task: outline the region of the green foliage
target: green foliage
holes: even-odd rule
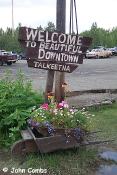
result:
[[[92,37],[93,39],[92,45],[91,47],[93,48],[97,46],[101,46],[99,45],[106,47],[113,47],[117,46],[117,27],[116,27],[111,30],[106,30],[102,28],[100,28],[98,27],[96,22],[94,23],[93,23],[90,30],[82,32],[81,35],[86,36]]]
[[[7,28],[6,31],[2,31],[4,30],[0,29],[0,49],[4,49],[8,51],[13,51],[20,52],[22,51],[22,47],[21,49],[19,42],[18,41],[18,33],[20,25],[15,29],[17,30],[12,31],[12,30],[11,28]]]
[[[44,101],[43,100],[42,95],[38,94],[38,93],[33,91],[32,88],[31,82],[29,81],[25,81],[24,77],[21,71],[19,71],[17,75],[17,79],[15,80],[12,79],[12,73],[11,76],[9,72],[8,71],[4,79],[0,80],[0,132],[4,135],[4,139],[5,139],[3,143],[11,143],[16,140],[19,136],[19,131],[24,128],[25,128],[26,124],[26,121],[29,116],[30,112],[30,108],[35,105],[40,104]]]
[[[51,31],[51,32],[55,31],[55,27],[54,23],[50,22],[48,22],[47,26],[45,28],[46,31]]]

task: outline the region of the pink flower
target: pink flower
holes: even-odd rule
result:
[[[47,103],[44,103],[44,104],[39,107],[46,110],[48,110],[49,106]]]
[[[58,103],[60,104],[57,104],[57,108],[63,108],[63,107],[62,103]]]
[[[63,102],[59,103],[57,107],[60,108],[68,108],[69,107],[67,103],[65,101],[61,101]]]

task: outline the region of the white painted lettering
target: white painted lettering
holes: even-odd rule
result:
[[[45,54],[45,50],[43,49],[39,49],[38,59],[44,59]]]
[[[25,41],[26,43],[26,47],[29,47],[31,42],[32,41]]]
[[[82,45],[82,38],[84,37],[80,36],[79,36],[77,41],[77,45]]]
[[[55,50],[59,50],[60,44],[55,44]]]
[[[74,57],[71,55],[69,55],[69,62],[74,62]]]
[[[37,65],[38,68],[43,68],[43,66],[41,62],[37,62],[38,64],[37,63],[38,67]]]
[[[54,32],[53,31],[51,38],[51,39],[53,43],[57,43],[57,39],[56,38],[58,37],[58,33]]]
[[[32,48],[36,47],[36,42],[34,40],[32,43],[31,41],[31,46]]]
[[[49,50],[50,43],[45,43],[45,49],[48,49]]]
[[[34,61],[34,65],[35,63],[34,67],[38,67],[38,62]]]
[[[62,53],[61,54],[61,60],[63,63],[64,59],[64,55],[66,54]]]
[[[73,47],[72,45],[68,45],[68,52],[72,52],[70,51],[74,48]]]
[[[55,64],[51,64],[51,69],[54,70],[55,68]]]
[[[66,71],[70,72],[70,66],[68,65],[66,69]]]
[[[60,49],[61,53],[65,48],[65,44],[61,44],[61,51]]]
[[[65,43],[66,39],[66,34],[61,34],[59,37],[59,43]]]
[[[51,44],[50,48],[48,49],[50,50],[54,50],[54,44]]]
[[[68,55],[66,55],[68,54],[64,55],[64,61],[67,62],[68,60]]]
[[[37,35],[38,31],[39,30],[35,30],[31,29],[31,30],[28,28],[26,28],[26,32],[27,40],[33,40],[34,41]]]
[[[79,60],[78,56],[74,56],[74,63],[78,63],[78,58]]]
[[[44,49],[45,47],[45,42],[41,42],[39,47],[40,49]]]
[[[38,41],[44,42],[44,31],[38,31]]]
[[[66,71],[66,65],[63,65],[62,67],[62,71]]]
[[[76,36],[68,35],[67,40],[67,44],[75,45],[76,41]]]
[[[50,38],[49,40],[49,35],[47,30],[46,33],[46,42],[51,42]]]
[[[62,65],[59,65],[58,71],[59,70],[60,72]]]
[[[50,68],[51,64],[47,64],[47,68],[50,69],[51,69],[51,66]]]
[[[45,55],[45,59],[49,60],[51,55],[51,52],[47,52]]]

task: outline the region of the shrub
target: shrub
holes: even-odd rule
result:
[[[26,121],[29,116],[31,107],[35,105],[43,103],[43,98],[41,93],[34,92],[32,89],[32,85],[30,81],[26,81],[22,72],[20,71],[19,71],[15,80],[12,78],[12,74],[8,72],[6,74],[4,79],[0,80],[0,131],[2,135],[4,138],[1,142],[6,145],[7,144],[9,145],[17,139],[18,139],[20,134],[20,130],[26,127]]]

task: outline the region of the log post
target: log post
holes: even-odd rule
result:
[[[46,83],[45,96],[45,102],[49,103],[48,102],[48,93],[49,93],[53,92],[53,88],[54,78],[54,73],[56,73],[52,70],[48,70]]]
[[[56,28],[58,32],[62,32],[65,33],[66,17],[66,0],[57,0],[56,9]],[[65,73],[61,72],[56,72],[55,79],[55,98],[57,102],[61,102],[59,101],[64,100],[65,93],[64,91],[64,87],[63,89],[62,84],[64,84],[65,80]]]

